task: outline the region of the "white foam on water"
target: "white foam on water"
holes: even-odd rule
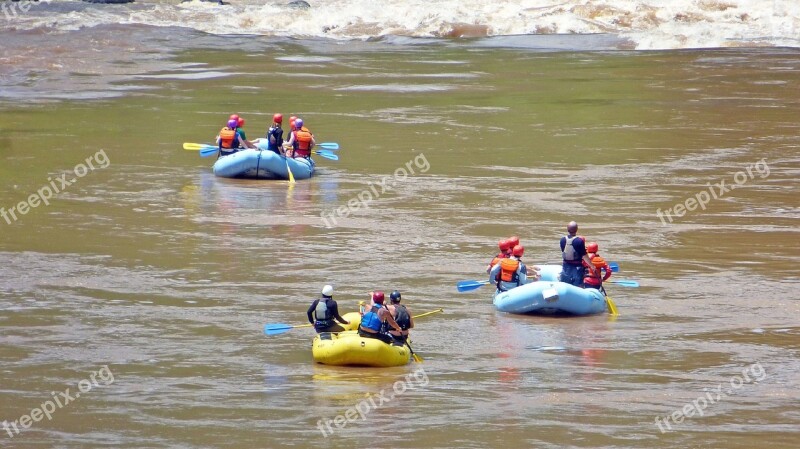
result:
[[[629,39],[631,47],[638,49],[658,49],[778,46],[800,47],[800,2],[794,0],[593,0],[498,0],[491,2],[480,0],[387,0],[312,0],[310,9],[291,9],[282,1],[242,0],[228,6],[196,1],[178,4],[155,0],[142,0],[128,5],[99,5],[73,1],[44,3],[31,8],[29,12],[13,17],[12,26],[18,29],[46,27],[62,31],[107,24],[132,24],[165,27],[186,27],[213,34],[246,34],[299,38],[322,37],[342,40],[371,38],[387,36],[436,37],[582,34],[587,35],[603,33]]]

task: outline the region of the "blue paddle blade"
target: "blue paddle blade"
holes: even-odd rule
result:
[[[619,264],[616,262],[610,262],[609,265],[611,268],[612,272],[619,272],[620,270]]]
[[[283,333],[293,328],[293,325],[283,324],[267,324],[264,328],[264,333],[267,335],[275,335]]]
[[[475,290],[489,283],[489,281],[480,281],[471,280],[467,281],[462,281],[457,283],[457,288],[458,292],[463,292]]]
[[[339,150],[340,148],[338,143],[330,142],[326,142],[324,143],[320,143],[315,145],[317,146],[327,150],[331,150],[336,151],[334,150]]]
[[[339,160],[339,156],[334,153],[324,150],[318,150],[320,151],[315,151],[314,153],[324,158],[337,161]]]
[[[635,288],[639,287],[639,283],[635,281],[629,280],[617,280],[613,279],[609,282],[616,284],[627,287],[631,287]]]
[[[211,146],[207,146],[198,151],[201,157],[209,157],[213,155],[217,154],[219,148]]]

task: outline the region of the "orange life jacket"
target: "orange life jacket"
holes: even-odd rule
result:
[[[311,156],[311,147],[312,135],[307,128],[303,127],[302,129],[295,131],[295,142],[296,140],[295,154],[296,156],[307,157]]]
[[[232,149],[237,148],[239,143],[237,138],[238,134],[237,134],[235,129],[231,129],[227,127],[223,127],[219,134],[220,138],[219,145],[221,149]]]
[[[500,272],[500,280],[506,282],[519,282],[519,277],[517,273],[520,264],[519,260],[512,258],[501,259],[500,264],[501,269]]]
[[[498,263],[499,263],[505,258],[505,254],[503,253],[501,253],[494,257],[489,266],[490,268],[494,266]]]

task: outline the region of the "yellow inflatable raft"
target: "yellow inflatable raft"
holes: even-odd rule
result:
[[[350,325],[342,325],[348,330],[337,334],[325,333],[317,335],[312,342],[312,354],[314,361],[322,364],[340,366],[363,366],[382,367],[399,366],[407,364],[410,359],[410,352],[405,345],[393,345],[387,344],[380,340],[372,338],[364,338],[358,335],[357,329],[360,322],[361,316],[358,312],[349,312],[342,317],[350,322]]]
[[[410,359],[410,352],[405,345],[389,344],[374,338],[365,338],[358,335],[358,331],[346,331],[337,334],[325,333],[320,334],[315,337],[312,344],[312,353],[314,361],[327,365],[344,366],[362,366],[383,367],[400,366],[408,363]]]

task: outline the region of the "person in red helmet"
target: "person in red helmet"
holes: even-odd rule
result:
[[[502,260],[492,268],[489,274],[489,281],[496,284],[498,292],[506,291],[527,283],[527,275],[528,269],[521,260],[524,253],[524,247],[521,245],[516,245],[512,250],[512,256]]]
[[[502,259],[510,257],[512,248],[508,240],[502,240],[498,242],[498,247],[500,251],[493,259],[487,267],[486,272],[488,273],[491,271],[492,267],[499,263]]]
[[[268,130],[266,136],[268,143],[267,149],[278,154],[282,154],[283,146],[283,130],[281,126],[283,119],[282,114],[278,113],[273,115],[273,122],[271,126]]]
[[[510,249],[513,249],[515,246],[520,245],[520,241],[519,237],[515,236],[513,236],[508,239],[510,245]]]
[[[587,254],[593,266],[597,270],[588,272],[584,278],[584,288],[593,288],[601,290],[605,294],[602,283],[611,277],[612,273],[611,267],[607,263],[604,258],[598,254],[599,248],[597,242],[590,242],[586,244]],[[605,270],[603,275],[601,278],[601,270]]]
[[[247,139],[245,132],[243,128],[245,124],[245,119],[241,117],[238,117],[237,122],[237,127],[236,131],[238,132],[242,139],[245,148],[257,148],[254,144]]]
[[[309,129],[304,126],[304,122],[301,118],[297,118],[294,123],[294,131],[291,132],[289,140],[286,145],[291,148],[287,152],[287,156],[294,157],[294,158],[301,157],[307,158],[311,156],[311,151],[315,144],[314,136]]]
[[[372,302],[367,312],[363,314],[358,330],[360,336],[367,338],[374,338],[379,339],[388,344],[392,343],[394,339],[390,334],[386,333],[386,326],[388,325],[397,332],[402,333],[402,329],[395,320],[390,312],[384,305],[385,296],[382,291],[373,291],[371,295]]]
[[[567,228],[568,234],[560,239],[560,245],[563,260],[560,281],[579,287],[583,287],[586,267],[592,272],[596,271],[588,257],[585,246],[585,241],[582,237],[577,235],[578,225],[574,220],[568,224]]]

